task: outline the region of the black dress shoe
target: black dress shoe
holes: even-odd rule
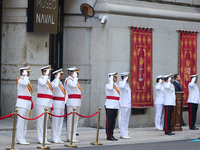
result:
[[[76,132],[76,136],[79,136],[78,132],[77,134]]]
[[[117,139],[113,136],[112,138],[116,141],[118,141],[118,139]]]
[[[109,138],[106,139],[112,141],[113,141],[115,140],[111,137]]]
[[[171,135],[169,136],[173,135],[170,133],[165,133],[167,135]]]
[[[175,135],[175,133],[171,132],[170,133],[171,135]]]
[[[195,126],[189,129],[193,130],[199,130],[199,128],[196,128]]]

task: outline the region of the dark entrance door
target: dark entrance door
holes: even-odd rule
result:
[[[64,11],[64,0],[59,0],[59,4],[58,23],[58,34],[50,34],[49,41],[49,63],[53,69],[53,71],[59,69],[63,67],[63,31]],[[53,75],[51,79],[54,79]]]

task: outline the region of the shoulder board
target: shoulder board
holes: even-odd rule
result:
[[[17,78],[16,81],[16,86],[18,84],[18,80],[21,78]]]

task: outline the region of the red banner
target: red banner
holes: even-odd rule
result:
[[[132,106],[134,108],[143,108],[152,107],[153,105],[153,100],[152,79],[152,29],[136,28],[131,27],[131,32],[131,88],[132,92],[131,96]]]
[[[187,103],[188,96],[189,94],[188,89],[188,85],[190,82],[190,76],[196,74],[197,72],[197,32],[191,32],[179,31],[179,73],[181,77],[181,79],[180,83],[182,87],[182,89],[184,93],[183,102],[183,106],[188,106]]]

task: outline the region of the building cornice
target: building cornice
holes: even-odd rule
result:
[[[162,4],[152,7],[147,7],[149,6],[145,4],[145,5],[141,3],[143,5],[131,5],[116,3],[97,3],[97,5],[95,7],[95,11],[97,14],[102,13],[112,14],[123,15],[133,16],[144,17],[153,18],[168,19],[177,20],[188,21],[192,21],[199,22],[200,20],[200,11],[195,8],[185,9],[184,8],[184,7],[179,6],[174,7],[170,6],[167,6],[167,7]],[[162,7],[159,6],[163,5],[162,6]],[[181,7],[182,9],[179,8]]]

